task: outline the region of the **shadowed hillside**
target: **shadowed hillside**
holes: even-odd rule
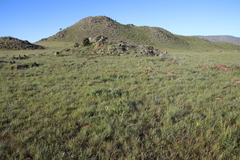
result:
[[[42,46],[33,44],[27,41],[24,41],[16,38],[10,37],[0,37],[0,49],[6,49],[19,50],[23,49],[24,50],[29,50],[40,49],[44,49],[44,47]]]
[[[67,28],[48,38],[43,39],[40,41],[63,41],[80,42],[86,37],[90,38],[95,38],[100,35],[104,35],[106,37],[111,41],[126,41],[129,43],[137,45],[142,44],[147,45],[151,45],[156,47],[173,49],[202,50],[233,50],[240,49],[240,47],[236,46],[232,46],[221,44],[215,43],[198,38],[194,37],[190,37],[175,35],[168,31],[161,28],[156,27],[140,26],[135,26],[132,24],[124,25],[117,22],[108,17],[102,16],[97,16],[95,17],[88,17],[81,20],[75,24]]]

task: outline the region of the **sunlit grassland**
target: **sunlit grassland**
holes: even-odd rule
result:
[[[240,155],[240,91],[240,71],[236,68],[226,72],[217,70],[213,68],[215,64],[222,64],[228,67],[240,65],[239,58],[239,52],[220,52],[216,53],[210,52],[205,53],[174,51],[164,56],[156,57],[139,55],[135,58],[133,53],[122,56],[104,56],[96,54],[87,55],[78,50],[63,52],[58,56],[53,55],[53,51],[59,51],[65,48],[71,48],[71,44],[63,43],[59,49],[57,43],[51,43],[46,50],[28,51],[0,51],[1,61],[10,61],[13,55],[26,54],[30,55],[30,59],[17,61],[18,64],[27,64],[33,62],[39,63],[40,67],[32,67],[22,70],[11,70],[11,63],[0,63],[0,159],[23,159],[29,157],[36,159],[174,159],[237,159]],[[209,69],[198,67],[209,65]],[[173,73],[167,76],[166,72]]]

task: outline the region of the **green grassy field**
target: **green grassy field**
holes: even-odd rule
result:
[[[85,48],[74,49],[72,43],[43,42],[39,45],[46,46],[47,50],[19,51],[0,50],[0,159],[73,159],[238,159],[240,155],[240,65],[239,52],[206,52],[174,51],[159,57],[130,54],[126,54],[122,56],[112,55],[103,56],[98,53],[87,53]],[[36,62],[40,66],[17,70],[11,70],[12,66],[32,63]],[[4,63],[11,61],[13,55],[17,56],[27,54],[30,59],[16,60],[17,64]],[[229,68],[229,71],[224,71],[214,68],[214,64],[222,64]],[[57,56],[53,55],[54,51],[63,51]]]

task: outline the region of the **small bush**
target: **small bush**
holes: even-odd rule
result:
[[[84,38],[83,43],[83,45],[84,47],[90,45],[90,42],[89,38]]]
[[[100,40],[102,37],[100,34],[96,39],[96,42]]]
[[[148,50],[154,50],[154,47],[152,46],[148,46]]]
[[[75,43],[74,45],[75,49],[76,47],[80,47],[80,44],[79,43]]]

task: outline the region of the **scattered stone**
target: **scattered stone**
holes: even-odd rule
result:
[[[231,69],[240,70],[240,66],[232,66]]]
[[[90,124],[82,121],[83,120],[79,120],[75,122],[75,124],[77,128],[75,129],[80,130],[82,129],[80,128],[87,126],[91,127],[93,126],[89,125]]]
[[[24,54],[24,58],[27,59],[30,57],[25,55]]]
[[[168,71],[163,72],[167,75],[173,75],[175,73]]]
[[[221,101],[222,99],[218,97],[219,98],[215,98],[215,101]]]
[[[147,74],[150,73],[158,73],[160,72],[156,70],[152,70],[148,69],[149,70],[143,70],[143,72]]]
[[[12,58],[14,60],[22,60],[29,59],[29,56],[24,55],[24,56],[19,55],[18,58],[17,56],[16,58],[14,54]]]
[[[148,66],[146,68],[150,70],[152,70],[152,67]]]
[[[235,81],[235,83],[240,84],[240,81]]]
[[[7,63],[7,61],[4,61],[0,60],[0,63]]]
[[[205,65],[197,68],[201,69],[209,69],[210,68],[209,65]]]
[[[15,61],[10,61],[10,64],[15,64],[17,62]]]
[[[95,48],[99,48],[102,44],[104,44],[107,38],[108,37],[101,36],[101,37],[96,43]]]
[[[102,41],[98,41],[97,43],[96,41],[96,44],[95,48],[99,48],[103,43]]]
[[[148,73],[150,72],[147,70],[143,70],[143,72],[147,74]]]
[[[40,65],[38,64],[35,62],[34,61],[31,65],[31,67],[38,67]]]
[[[18,70],[27,69],[31,67],[37,67],[40,65],[38,63],[34,62],[30,64],[16,65],[11,67],[12,70]]]
[[[61,53],[59,52],[54,52],[54,55],[59,55]]]
[[[172,64],[173,64],[173,62],[169,62],[164,64],[167,66],[168,66]]]
[[[118,71],[114,70],[112,70],[108,72],[112,72],[116,73]]]
[[[214,67],[215,69],[223,71],[229,71],[232,70],[224,65],[220,64],[219,64],[215,64]]]
[[[153,51],[154,50],[150,50],[144,49],[144,50],[140,52],[140,54],[147,55],[153,55],[151,56],[155,55]]]
[[[13,70],[18,70],[25,69],[29,68],[29,65],[27,64],[23,65],[19,65],[13,66],[10,68]]]
[[[214,69],[222,71],[227,71],[236,70],[240,70],[240,66],[236,66],[226,67],[225,65],[221,64],[215,64],[214,67],[210,67],[209,65],[206,65],[198,67],[198,69]]]

